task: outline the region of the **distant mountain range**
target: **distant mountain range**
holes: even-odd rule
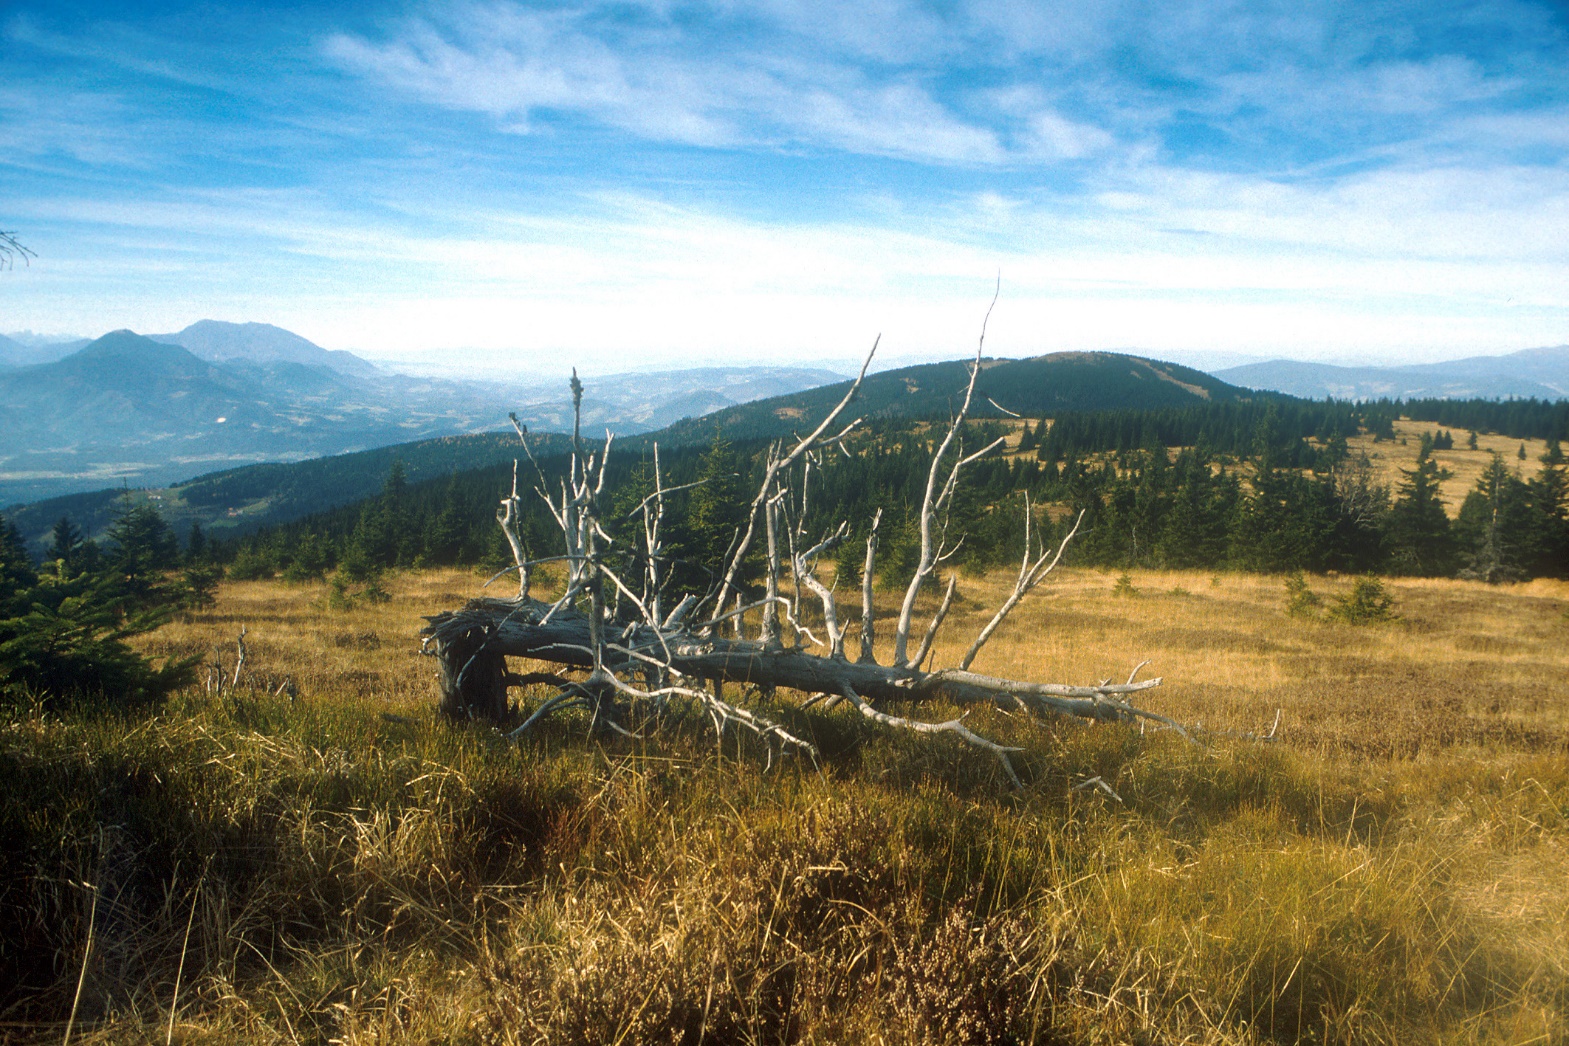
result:
[[[56,361],[88,345],[91,339],[81,338],[61,338],[35,335],[30,332],[14,332],[9,336],[0,334],[0,373],[12,368]]]
[[[148,337],[117,331],[45,363],[36,356],[60,352],[62,343],[34,336],[0,341],[0,416],[0,506],[27,531],[68,513],[91,534],[108,521],[121,486],[141,487],[179,522],[194,518],[230,534],[355,501],[377,490],[394,458],[405,462],[411,481],[510,461],[517,447],[504,419],[513,410],[535,433],[565,432],[572,421],[565,379],[549,386],[435,380],[388,372],[350,353],[329,351],[279,327],[202,321],[176,334]],[[1052,416],[1064,411],[1169,407],[1251,398],[1257,389],[1310,398],[1523,397],[1564,398],[1569,387],[1569,346],[1417,366],[1356,368],[1284,361],[1225,368],[1212,375],[1176,364],[1111,352],[1063,352],[1023,360],[987,359],[977,387],[976,416]],[[718,429],[733,439],[768,438],[808,430],[843,394],[849,383],[831,372],[807,368],[736,367],[620,375],[587,380],[585,427],[634,437],[626,452],[653,438],[668,446],[706,442]],[[943,417],[957,406],[967,363],[955,360],[869,374],[852,410],[863,417]]]
[[[425,440],[294,463],[249,465],[204,475],[175,486],[139,492],[182,529],[193,518],[221,537],[355,502],[378,491],[394,459],[403,463],[410,483],[508,462],[519,454],[515,435],[484,433]],[[1038,418],[1066,410],[1169,407],[1246,399],[1255,395],[1188,368],[1115,353],[1060,353],[1026,360],[987,360],[977,387],[976,416],[999,417],[1003,409]],[[621,453],[638,454],[654,440],[667,447],[708,443],[718,429],[731,439],[783,437],[812,427],[843,397],[848,381],[783,393],[745,404],[731,405],[700,418],[689,418],[623,440]],[[869,375],[851,409],[851,416],[939,418],[956,408],[968,374],[964,360],[907,367]],[[121,492],[111,489],[54,498],[6,511],[30,541],[41,544],[50,524],[67,514],[89,535],[101,533],[112,517]],[[671,403],[666,395],[695,388],[694,376],[707,380],[715,400],[785,379],[740,372],[697,371],[590,382],[588,392],[598,403],[615,394],[619,380],[633,383],[656,402]],[[565,387],[551,391],[553,415],[543,403],[533,405],[535,416],[570,421]],[[562,436],[546,434],[536,446],[536,454],[560,453],[566,446]],[[689,395],[684,404],[700,407]]]
[[[564,376],[559,388],[417,378],[385,371],[350,353],[327,350],[276,326],[203,321],[173,335],[142,336],[130,331],[114,331],[57,360],[8,367],[0,380],[0,424],[8,436],[0,446],[0,505],[116,485],[161,486],[221,467],[261,461],[296,461],[432,437],[505,428],[510,410],[536,430],[565,429],[570,423]],[[584,405],[584,422],[626,435],[660,427],[685,416],[835,380],[840,375],[811,368],[739,367],[614,376],[596,381]],[[31,359],[54,348],[10,341],[0,352]]]
[[[1569,398],[1569,345],[1525,350],[1501,356],[1481,356],[1430,364],[1389,367],[1352,367],[1286,360],[1278,360],[1216,370],[1213,374],[1224,381],[1247,388],[1272,390],[1308,399],[1333,398],[1351,400],[1442,398],[1451,399],[1483,398],[1488,399],[1520,398],[1557,399]]]
[[[351,377],[375,377],[384,374],[381,369],[351,352],[325,349],[296,334],[269,324],[251,322],[238,324],[203,319],[175,334],[157,334],[148,336],[153,340],[183,347],[200,359],[212,362],[243,360],[260,363],[289,363],[326,368]]]

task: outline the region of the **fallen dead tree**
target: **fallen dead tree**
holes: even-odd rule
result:
[[[953,668],[923,668],[955,595],[954,579],[912,652],[917,597],[958,545],[949,541],[948,512],[963,469],[1002,442],[966,453],[963,442],[982,359],[984,327],[962,401],[932,455],[919,518],[920,552],[893,628],[889,658],[879,662],[872,581],[876,567],[878,518],[872,519],[862,574],[858,657],[852,660],[844,649],[849,624],[832,589],[817,577],[817,562],[849,538],[847,522],[811,542],[805,531],[813,476],[862,421],[845,421],[877,346],[842,400],[808,435],[767,448],[760,485],[713,583],[703,592],[671,591],[668,553],[662,537],[668,498],[684,487],[664,487],[655,446],[652,491],[626,520],[642,524],[634,550],[612,537],[604,521],[606,464],[612,440],[587,448],[578,423],[583,386],[573,375],[574,426],[567,475],[552,486],[529,451],[526,429],[512,420],[564,543],[561,554],[529,559],[517,528],[523,512],[515,461],[512,488],[496,514],[516,562],[492,580],[516,573],[518,593],[511,599],[483,598],[427,619],[424,649],[438,659],[441,708],[448,716],[508,722],[510,689],[543,683],[555,688],[508,735],[516,739],[553,712],[586,708],[597,726],[626,733],[626,723],[679,702],[706,710],[719,737],[732,725],[752,731],[775,750],[794,750],[816,758],[816,748],[740,698],[726,700],[726,684],[741,684],[743,694],[794,691],[825,712],[843,703],[883,726],[926,734],[951,734],[995,756],[1013,784],[1019,784],[1007,747],[974,733],[960,718],[935,723],[886,710],[939,700],[959,707],[989,704],[1014,712],[1132,722],[1144,719],[1186,733],[1175,720],[1135,706],[1130,699],[1161,680],[1135,680],[1142,664],[1123,682],[1081,686],[1002,679],[970,671],[974,658],[1026,595],[1051,573],[1078,532],[1081,517],[1054,548],[1034,535],[1031,507],[1026,503],[1025,549],[1012,591]],[[548,603],[531,595],[532,572],[544,562],[565,564],[563,594]],[[801,623],[799,594],[805,591],[821,605],[822,639]],[[748,593],[740,580],[743,564],[760,553],[765,565],[760,590]],[[507,657],[546,661],[554,670],[519,674],[508,669]],[[742,635],[749,617],[757,620],[755,639]],[[803,638],[823,651],[815,654],[801,645]]]

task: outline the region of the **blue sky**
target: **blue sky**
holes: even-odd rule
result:
[[[988,345],[1006,356],[1086,348],[1406,362],[1569,342],[1569,7],[1562,3],[926,3],[855,2],[318,5],[0,4],[0,224],[38,252],[30,267],[0,274],[0,329],[97,334],[109,329],[174,330],[203,317],[264,320],[369,356],[513,371],[611,370],[682,363],[852,359],[881,331],[890,358],[954,356],[967,349],[1000,272],[1003,290]]]

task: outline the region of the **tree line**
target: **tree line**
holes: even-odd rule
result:
[[[1012,563],[1022,551],[1027,510],[1036,535],[1060,533],[1081,510],[1086,518],[1069,556],[1080,565],[1289,572],[1295,570],[1480,577],[1489,580],[1569,575],[1565,464],[1559,441],[1550,441],[1538,472],[1526,479],[1518,463],[1495,456],[1452,520],[1439,495],[1445,474],[1431,452],[1455,437],[1443,429],[1421,436],[1416,462],[1392,486],[1379,482],[1369,459],[1348,450],[1349,417],[1319,418],[1305,436],[1297,419],[1260,416],[1246,452],[1215,450],[1201,431],[1194,445],[1173,450],[1162,444],[1161,428],[1123,428],[1120,418],[1079,428],[1076,445],[1029,439],[1044,426],[1026,425],[1024,445],[1007,454],[999,451],[973,465],[949,513],[949,527],[966,538],[951,563],[972,572]],[[510,488],[511,470],[484,469],[411,486],[395,465],[378,497],[249,536],[223,549],[232,576],[306,580],[338,572],[355,581],[394,567],[473,565],[501,568],[512,560],[492,514],[500,494]],[[873,426],[813,473],[809,528],[824,529],[849,519],[855,536],[842,547],[843,569],[853,573],[873,513],[882,508],[880,565],[892,577],[909,570],[918,547],[917,512],[932,448],[923,424],[893,420]],[[746,511],[746,493],[757,478],[763,441],[732,443],[716,435],[707,448],[679,448],[660,457],[664,485],[698,484],[670,497],[672,570],[697,574],[721,559]],[[627,512],[653,490],[652,456],[641,451],[613,459],[608,485]],[[538,498],[529,497],[520,530],[535,555],[553,547],[554,526]],[[1000,422],[973,424],[966,444],[980,447],[1004,431]],[[1189,438],[1176,416],[1155,420],[1171,438]],[[1126,441],[1129,431],[1143,435],[1144,447],[1081,450]],[[540,461],[547,474],[561,462],[549,457]]]

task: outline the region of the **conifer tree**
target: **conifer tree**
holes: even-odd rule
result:
[[[695,481],[697,485],[686,493],[686,511],[667,523],[671,582],[678,587],[694,587],[701,591],[710,580],[707,572],[713,564],[722,563],[740,528],[744,526],[749,505],[743,472],[749,466],[716,426],[712,442],[699,461]],[[758,567],[754,561],[743,565],[740,577],[743,583],[757,577]],[[652,491],[651,472],[647,477],[647,489]]]
[[[164,588],[162,575],[179,565],[179,544],[174,532],[155,509],[146,504],[133,504],[124,508],[108,529],[108,538],[110,542],[109,565],[117,577],[124,595],[136,606],[151,605],[167,601],[169,594]]]
[[[208,541],[199,521],[193,519],[187,536],[185,556],[188,562],[193,563],[205,561],[208,557]]]
[[[1527,528],[1527,506],[1525,485],[1507,469],[1501,456],[1495,452],[1474,489],[1467,495],[1455,527],[1457,540],[1467,555],[1467,562],[1458,576],[1494,583],[1518,579],[1524,576],[1520,540]]]
[[[20,532],[10,520],[0,515],[0,604],[15,599],[18,594],[36,583],[37,576]]]
[[[67,516],[63,516],[52,526],[50,543],[45,552],[46,559],[52,562],[60,562],[69,570],[80,552],[83,542],[81,531]]]
[[[1558,440],[1551,440],[1541,458],[1543,469],[1526,484],[1529,515],[1524,541],[1527,551],[1529,572],[1536,576],[1562,577],[1569,576],[1569,481],[1565,468],[1566,459]]]
[[[1431,457],[1430,448],[1424,445],[1420,448],[1416,468],[1401,471],[1404,478],[1389,516],[1386,534],[1394,567],[1401,572],[1421,576],[1447,575],[1454,570],[1454,550],[1450,525],[1440,494],[1440,482],[1448,476]]]
[[[194,660],[167,662],[157,670],[122,641],[127,637],[156,627],[187,598],[184,590],[148,576],[135,589],[126,583],[128,566],[139,569],[155,561],[161,537],[143,516],[125,513],[118,522],[121,538],[116,561],[97,571],[39,577],[33,568],[20,534],[11,522],[0,517],[0,697],[101,695],[122,704],[160,697],[189,680]],[[153,552],[138,549],[140,538],[151,536]]]

